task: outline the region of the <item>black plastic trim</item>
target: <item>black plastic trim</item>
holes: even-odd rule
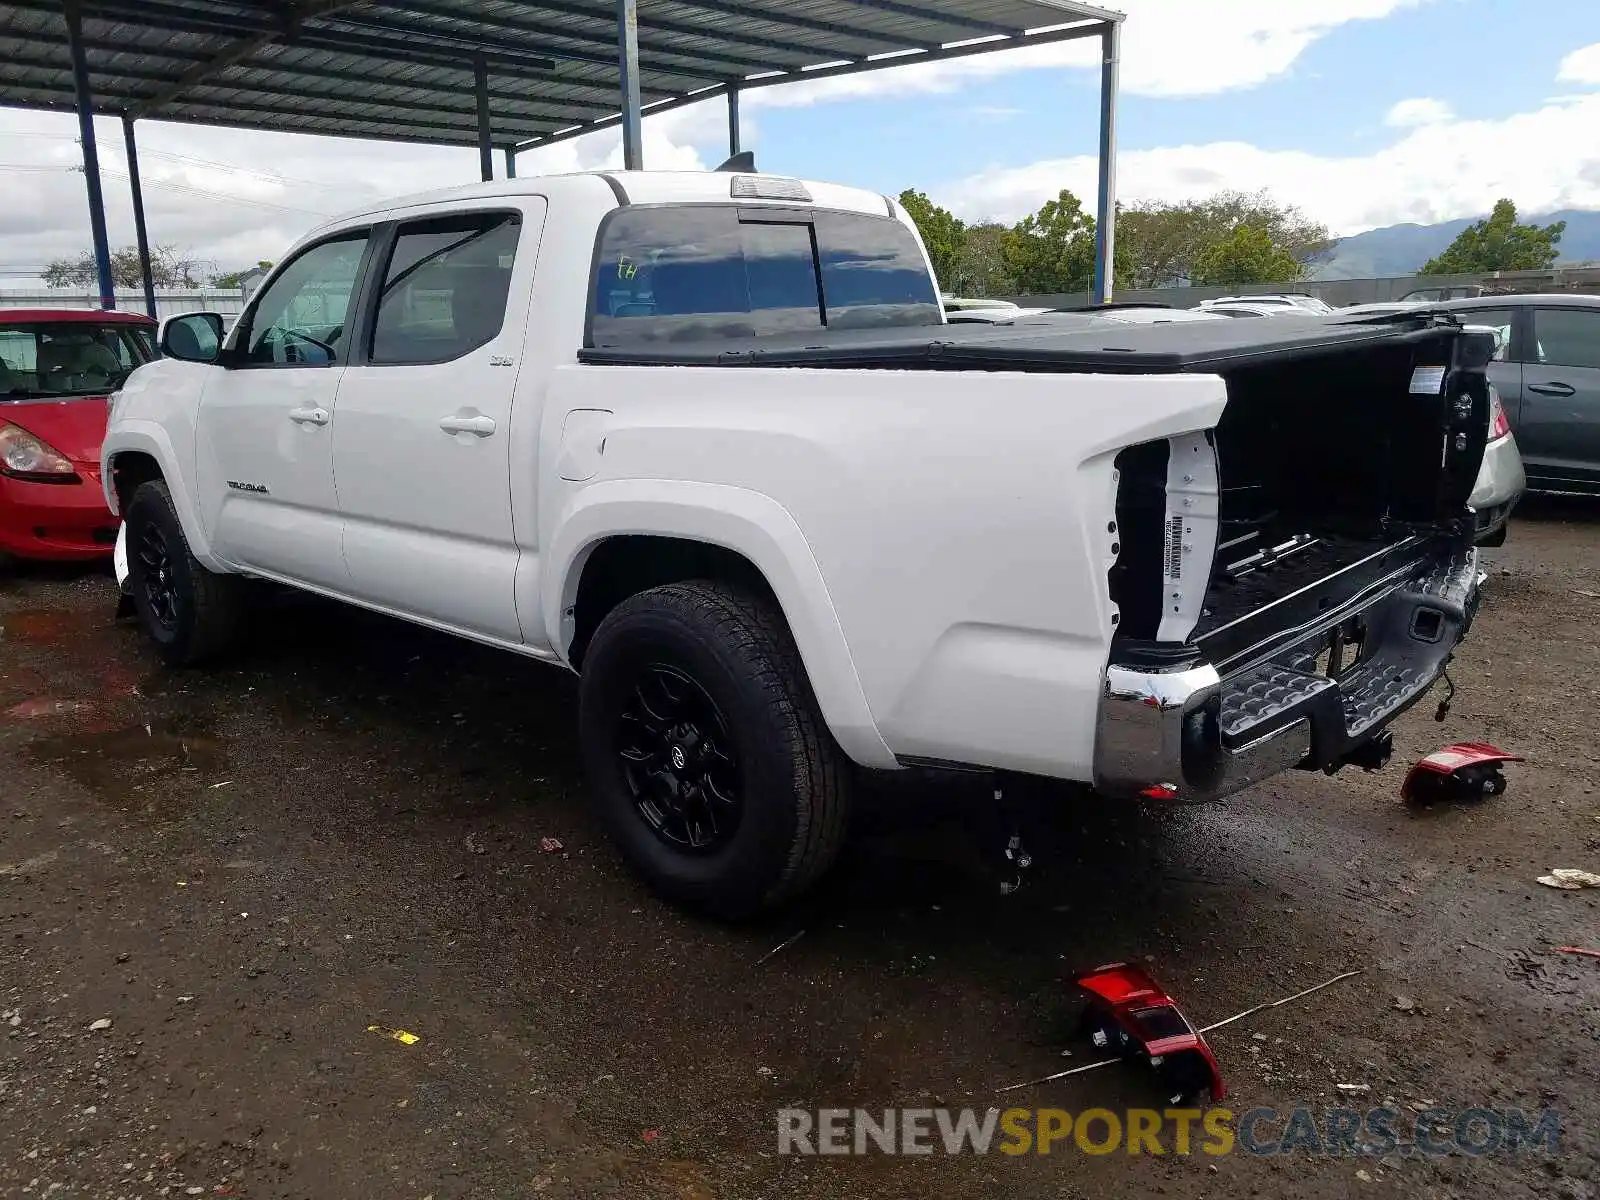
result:
[[[67,473],[22,472],[0,467],[0,476],[23,482],[56,485],[70,485],[84,482],[83,478],[75,471]]]
[[[621,181],[609,173],[601,173],[600,178],[605,181],[613,193],[618,205],[626,208],[631,202]]]
[[[1053,324],[1044,317],[1009,325],[949,324],[882,329],[845,330],[636,347],[585,348],[579,359],[595,365],[798,367],[818,369],[922,369],[1149,374],[1224,373],[1267,363],[1299,361],[1384,346],[1407,345],[1457,335],[1457,327],[1418,317],[1381,324],[1334,320],[1168,323],[1112,329]]]
[[[1333,772],[1356,756],[1430,689],[1446,668],[1453,651],[1472,623],[1477,602],[1477,554],[1435,541],[1429,555],[1411,565],[1404,582],[1384,584],[1381,594],[1370,595],[1361,612],[1368,633],[1360,661],[1334,679],[1318,674],[1315,664],[1331,627],[1326,625],[1276,652],[1270,659],[1254,661],[1222,675],[1222,709],[1235,708],[1234,719],[1224,723],[1221,739],[1200,738],[1195,744],[1207,748],[1192,765],[1201,776],[1232,747],[1247,745],[1305,720],[1311,732],[1311,752],[1303,767]],[[1425,612],[1438,622],[1433,638],[1417,635],[1417,616]],[[1238,707],[1259,709],[1252,719],[1239,719]]]
[[[1420,534],[1379,548],[1371,554],[1194,639],[1203,657],[1225,673],[1258,663],[1307,638],[1344,621],[1376,601],[1406,575],[1417,570],[1438,547]]]

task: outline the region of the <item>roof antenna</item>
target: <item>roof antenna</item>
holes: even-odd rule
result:
[[[753,151],[743,151],[733,155],[723,162],[716,170],[720,172],[756,173],[756,169]]]

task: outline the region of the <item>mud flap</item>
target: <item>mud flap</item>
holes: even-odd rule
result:
[[[113,557],[113,566],[119,590],[115,619],[122,619],[134,616],[136,612],[129,588],[129,571],[126,538],[126,523],[119,524]]]

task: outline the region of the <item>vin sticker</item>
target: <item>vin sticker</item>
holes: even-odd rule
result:
[[[1445,368],[1441,366],[1424,367],[1419,365],[1414,371],[1409,388],[1410,394],[1425,395],[1437,395],[1443,390],[1445,373]]]

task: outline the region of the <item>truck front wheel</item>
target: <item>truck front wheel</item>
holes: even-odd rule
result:
[[[585,657],[580,690],[580,733],[587,770],[601,818],[627,860],[660,893],[692,907],[731,919],[749,916],[798,895],[830,866],[845,838],[852,769],[822,720],[790,633],[774,606],[759,597],[714,582],[696,581],[657,587],[623,601],[599,624]]]
[[[238,638],[246,599],[242,578],[209,572],[193,556],[164,481],[155,480],[138,486],[123,515],[127,529],[129,588],[139,620],[165,662],[173,666],[191,665],[224,651]]]

